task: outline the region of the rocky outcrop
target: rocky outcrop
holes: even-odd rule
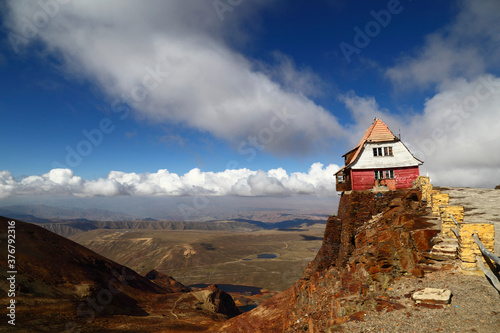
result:
[[[366,311],[381,309],[393,310],[404,307],[395,300],[391,299],[384,294],[392,281],[406,275],[422,276],[428,268],[426,255],[433,245],[431,240],[439,231],[432,223],[428,222],[424,216],[428,214],[426,207],[421,204],[421,193],[417,190],[406,191],[392,191],[381,194],[361,192],[344,193],[341,198],[338,216],[329,218],[326,229],[322,247],[317,256],[307,269],[303,277],[291,288],[257,307],[256,309],[229,321],[223,328],[223,332],[242,332],[241,327],[252,327],[253,331],[270,332],[296,332],[301,331],[320,332],[349,320],[360,319]]]
[[[233,317],[238,315],[243,312],[236,306],[234,301],[232,297],[228,294],[222,290],[216,285],[211,285],[206,288],[202,290],[191,292],[196,298],[199,302],[198,306],[203,310],[215,313],[224,315],[228,317]]]
[[[185,286],[177,281],[172,277],[163,273],[157,271],[153,269],[146,274],[145,277],[156,284],[163,288],[168,292],[173,292],[171,293],[180,292],[189,292],[191,289]]]

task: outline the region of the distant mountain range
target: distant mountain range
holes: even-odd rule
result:
[[[21,219],[28,222],[37,223],[45,223],[54,222],[54,220],[75,220],[80,219],[98,221],[110,221],[133,220],[138,218],[128,214],[107,210],[92,208],[88,208],[84,209],[80,208],[62,208],[44,205],[13,205],[9,206],[0,207],[0,215]]]

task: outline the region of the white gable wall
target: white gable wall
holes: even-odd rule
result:
[[[380,143],[366,143],[357,160],[351,168],[354,169],[365,169],[388,168],[392,168],[416,166],[423,164],[416,159],[402,143],[400,140],[396,142]],[[384,147],[392,147],[393,152],[393,156],[373,156],[373,148],[379,148],[380,146],[383,150]]]

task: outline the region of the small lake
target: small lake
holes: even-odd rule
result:
[[[273,259],[277,257],[277,255],[275,254],[263,253],[265,254],[261,254],[257,255],[257,259]]]
[[[252,286],[239,285],[225,284],[217,284],[218,287],[222,290],[229,293],[246,293],[252,295],[260,294],[261,292],[261,288]],[[189,285],[189,287],[200,288],[205,288],[209,286],[209,284],[192,284],[194,285]]]
[[[252,305],[248,305],[239,307],[243,312],[247,312],[257,307],[257,305],[255,304],[250,304]]]

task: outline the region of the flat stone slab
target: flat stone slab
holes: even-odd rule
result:
[[[449,304],[451,300],[451,291],[446,289],[426,288],[415,292],[412,296],[413,300],[418,304],[422,303],[429,304]]]
[[[438,244],[433,246],[432,251],[435,251],[439,253],[456,254],[458,249],[458,244],[456,243],[447,243],[443,244]]]

